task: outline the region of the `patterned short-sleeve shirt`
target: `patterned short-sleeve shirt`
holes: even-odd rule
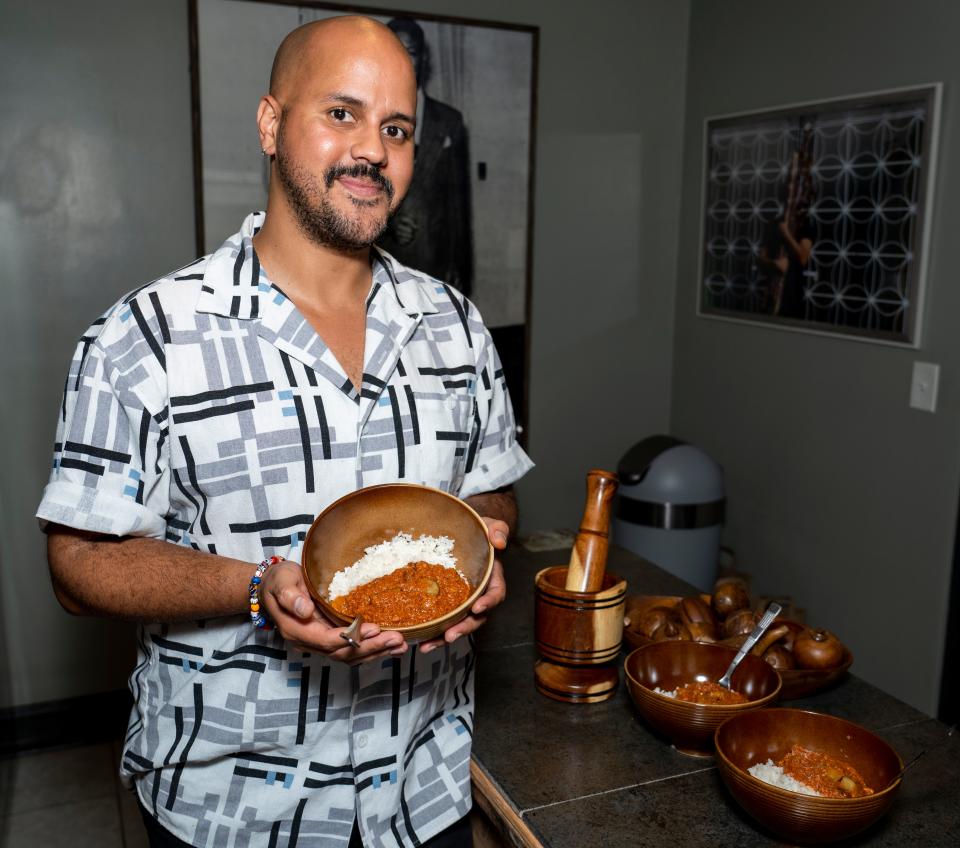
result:
[[[251,241],[264,217],[257,212],[216,252],[123,298],[83,335],[71,365],[59,422],[53,470],[37,514],[41,520],[108,534],[151,537],[255,563],[274,553],[298,562],[306,532],[317,512],[356,487],[396,481],[421,482],[464,497],[510,484],[533,466],[518,444],[503,374],[491,338],[473,304],[447,286],[376,252],[367,307],[363,383],[358,392],[321,338],[260,267]],[[144,805],[176,836],[195,846],[346,846],[355,817],[367,846],[416,846],[468,812],[474,654],[469,639],[422,656],[415,652],[353,668],[292,649],[274,632],[257,631],[240,615],[196,622],[140,626],[138,661],[129,683],[135,699],[120,770],[135,786]]]

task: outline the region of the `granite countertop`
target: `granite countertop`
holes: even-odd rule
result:
[[[652,846],[765,846],[781,844],[743,813],[727,792],[711,759],[685,757],[642,722],[622,681],[614,698],[598,704],[564,704],[542,696],[534,688],[534,576],[541,568],[567,563],[568,551],[530,553],[516,547],[504,558],[509,597],[480,632],[477,669],[474,759],[543,844],[552,848],[577,848],[594,842],[608,848]],[[878,823],[843,846],[960,846],[960,734],[946,739],[946,726],[849,673],[837,686],[811,697],[782,704],[825,712],[863,725],[891,743],[906,763],[928,746],[932,748],[907,775],[892,809]],[[627,579],[629,594],[684,595],[695,591],[683,581],[621,549],[611,548],[607,569]]]

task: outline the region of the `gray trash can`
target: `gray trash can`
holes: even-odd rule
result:
[[[702,450],[669,436],[658,435],[643,439],[628,450],[618,465],[619,488],[613,523],[613,538],[615,542],[692,584],[702,591],[710,592],[717,577],[721,529],[725,512],[725,493],[722,468]]]

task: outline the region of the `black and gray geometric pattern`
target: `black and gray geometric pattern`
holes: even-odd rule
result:
[[[123,298],[84,334],[73,358],[61,407],[53,470],[37,515],[41,520],[104,533],[153,537],[254,563],[274,553],[299,562],[304,536],[314,516],[335,499],[362,486],[398,481],[426,483],[464,497],[512,483],[533,466],[516,441],[511,406],[496,351],[475,307],[457,292],[377,251],[368,303],[363,381],[358,392],[313,328],[261,269],[251,241],[264,219],[257,212],[216,252]],[[129,681],[135,700],[120,769],[165,828],[196,846],[346,846],[355,816],[367,846],[415,846],[463,816],[470,807],[469,760],[472,723],[474,652],[468,639],[423,656],[415,652],[355,668],[291,649],[275,632],[254,631],[245,615],[194,623],[143,625],[139,632],[138,663]]]
[[[849,327],[897,338],[909,331],[910,308],[918,301],[917,278],[925,182],[931,163],[923,160],[932,119],[922,97],[895,103],[839,110],[795,110],[793,115],[748,123],[718,124],[708,131],[702,281],[705,308],[756,313],[769,312],[768,272],[758,261],[768,227],[785,217],[784,191],[790,175],[791,159],[809,134],[810,176],[814,189],[808,212],[813,249],[804,273],[802,312],[798,317],[829,327]]]

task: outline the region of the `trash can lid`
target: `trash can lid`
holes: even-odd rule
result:
[[[725,497],[722,467],[702,450],[673,437],[660,435],[649,437],[634,445],[620,461],[618,469],[622,493],[630,497],[658,503],[686,504],[711,502]]]
[[[631,447],[620,460],[617,469],[617,474],[621,484],[630,485],[635,485],[641,482],[649,471],[650,465],[657,456],[674,447],[685,444],[683,441],[667,435],[655,435],[642,440]]]

